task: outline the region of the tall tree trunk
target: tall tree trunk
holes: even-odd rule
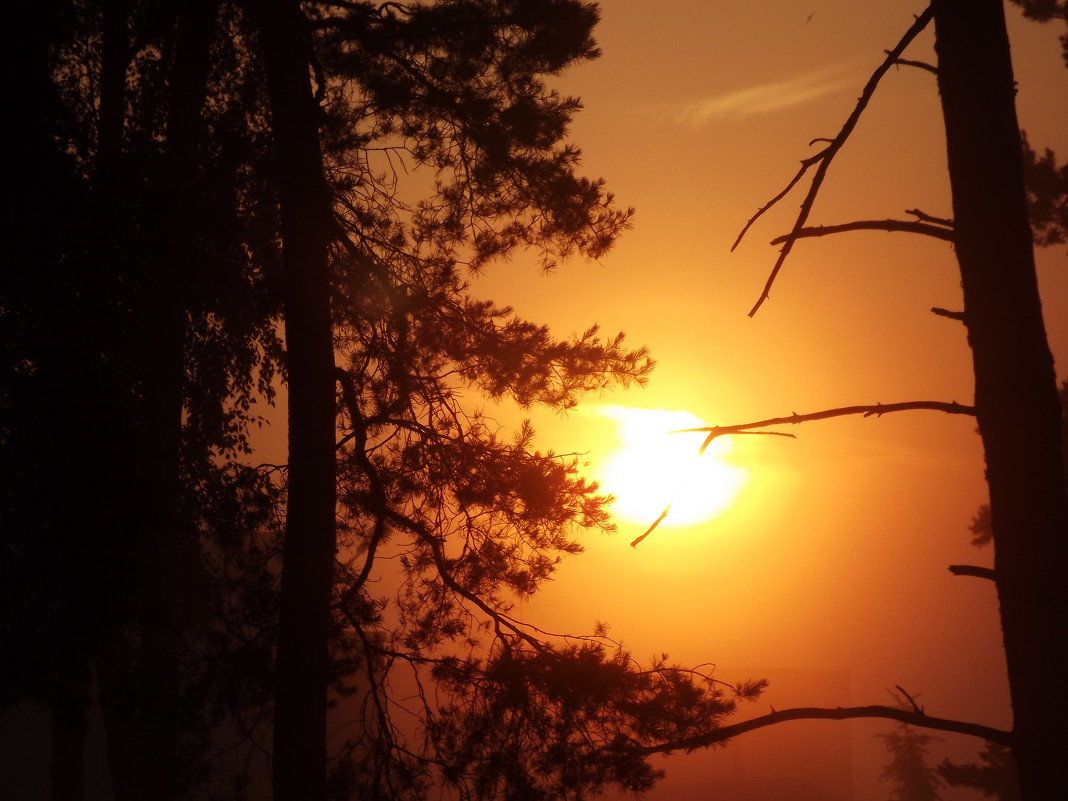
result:
[[[73,361],[84,372],[79,383],[86,388],[83,402],[74,412],[88,441],[82,445],[95,455],[95,470],[88,474],[80,498],[88,509],[116,509],[114,520],[100,532],[103,536],[85,556],[92,574],[91,639],[106,739],[109,770],[115,801],[142,801],[145,797],[143,736],[138,721],[132,656],[127,641],[128,607],[135,601],[131,580],[136,571],[128,504],[112,506],[120,488],[134,498],[138,488],[132,483],[135,435],[131,398],[121,346],[124,318],[111,319],[106,297],[123,283],[129,261],[124,222],[127,215],[129,173],[122,168],[127,101],[126,75],[131,55],[127,0],[104,0],[101,5],[101,61],[95,166],[91,186],[94,227],[84,260],[71,262],[73,287],[70,314],[61,316],[61,324],[75,323],[70,340],[78,356]],[[65,536],[76,540],[82,508],[67,506],[62,524]],[[66,597],[65,616],[78,623],[82,598]],[[70,476],[76,475],[76,463],[65,465]]]
[[[945,122],[955,224],[955,242],[964,293],[965,317],[976,379],[975,406],[985,452],[995,543],[995,570],[1014,719],[1014,751],[1024,798],[1033,801],[1064,797],[1067,783],[1062,762],[1068,746],[1064,717],[1068,712],[1068,682],[1063,681],[1068,645],[1068,584],[1062,575],[1068,560],[1068,506],[1061,452],[1061,421],[1055,374],[1043,324],[1024,189],[1020,137],[1014,103],[1015,90],[1002,0],[934,0],[939,85]]]
[[[325,798],[328,640],[335,542],[335,393],[328,257],[330,202],[324,178],[315,104],[309,78],[307,25],[296,0],[263,0],[258,5],[275,144],[283,248],[285,329],[287,353],[289,420],[289,480],[277,650],[274,732],[274,801],[320,801]]]
[[[87,286],[123,287],[125,304],[131,307],[118,324],[93,326],[108,331],[99,347],[83,347],[89,365],[103,353],[101,372],[115,364],[112,379],[87,382],[94,399],[84,430],[101,441],[91,452],[112,462],[97,481],[118,486],[112,491],[122,500],[115,504],[98,490],[88,507],[107,510],[112,519],[107,548],[97,542],[102,602],[96,604],[95,660],[106,731],[109,763],[115,796],[121,801],[174,799],[182,794],[179,673],[184,623],[181,619],[182,598],[191,584],[186,568],[195,564],[194,541],[180,521],[180,450],[182,421],[183,341],[189,298],[185,291],[194,238],[191,228],[197,138],[206,89],[209,44],[216,0],[180,0],[172,5],[174,67],[166,83],[167,122],[163,174],[155,174],[158,194],[150,201],[124,160],[130,10],[125,0],[106,0],[103,7],[103,44],[97,166],[94,182],[101,221],[85,278]]]
[[[168,113],[164,151],[165,165],[154,208],[147,209],[150,247],[156,251],[143,257],[137,282],[142,286],[145,310],[138,320],[142,333],[140,367],[143,389],[143,416],[139,428],[138,457],[142,462],[140,497],[130,505],[141,531],[137,567],[141,572],[140,648],[138,654],[138,701],[144,748],[143,774],[154,801],[174,800],[182,795],[183,773],[179,707],[181,703],[180,666],[182,645],[192,625],[189,596],[198,566],[197,542],[181,514],[181,458],[185,331],[187,315],[193,301],[188,286],[202,287],[200,276],[193,276],[197,236],[195,230],[197,148],[206,93],[211,38],[216,9],[216,0],[180,0],[175,6],[174,64],[167,90]]]

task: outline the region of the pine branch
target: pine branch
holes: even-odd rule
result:
[[[1011,732],[969,722],[935,717],[920,711],[877,705],[857,707],[814,708],[796,708],[772,712],[766,715],[734,724],[715,728],[705,733],[660,744],[636,748],[637,753],[643,756],[659,753],[670,753],[674,751],[688,751],[721,744],[734,737],[750,731],[793,720],[842,720],[860,718],[888,718],[918,727],[965,734],[1011,747],[1012,741]]]
[[[818,165],[791,232],[783,241],[783,246],[768,278],[762,293],[749,313],[751,318],[769,297],[771,288],[800,233],[804,228],[832,160],[851,134],[874,93],[882,77],[898,60],[906,48],[928,24],[933,16],[933,9],[929,6],[919,16],[894,48],[887,52],[887,57],[869,78],[855,107],[836,137],[819,153],[802,161],[802,167],[787,187],[754,215],[743,229],[732,248],[736,247],[746,232],[756,220],[786,195],[811,166]]]
[[[355,438],[355,444],[351,451],[350,458],[363,470],[371,489],[371,503],[375,516],[374,528],[368,540],[363,567],[339,600],[337,606],[343,607],[359,593],[368,579],[376,557],[377,548],[386,534],[385,521],[389,509],[384,485],[378,472],[367,455],[367,428],[360,409],[354,383],[350,374],[340,367],[335,367],[335,377],[342,389],[343,401],[348,411],[353,429],[353,433],[337,444],[337,450],[341,449],[343,443]]]
[[[490,619],[499,637],[503,634],[502,629],[506,629],[519,639],[526,642],[534,649],[540,651],[544,649],[545,645],[522,628],[520,623],[489,604],[476,593],[461,585],[452,574],[448,567],[444,552],[442,541],[436,537],[421,523],[391,508],[388,512],[390,520],[418,536],[428,547],[440,579],[445,586],[480,609]]]

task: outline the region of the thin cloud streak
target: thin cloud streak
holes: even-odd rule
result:
[[[744,119],[752,116],[769,114],[808,103],[852,86],[858,86],[863,79],[851,66],[843,64],[836,67],[810,72],[787,80],[768,83],[714,96],[686,104],[676,114],[677,122],[697,127],[715,121]]]

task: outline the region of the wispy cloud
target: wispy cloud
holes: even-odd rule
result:
[[[850,87],[858,87],[865,77],[856,73],[855,64],[842,64],[835,67],[806,73],[787,80],[763,84],[709,97],[686,104],[677,110],[675,115],[678,122],[696,127],[715,121],[741,119],[758,115],[765,115],[801,105]]]

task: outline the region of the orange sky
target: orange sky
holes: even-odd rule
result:
[[[687,1],[603,0],[602,59],[573,71],[559,86],[586,103],[574,128],[588,174],[604,176],[623,204],[637,207],[635,227],[601,264],[570,263],[546,277],[525,261],[491,267],[475,289],[566,336],[596,322],[650,348],[659,364],[647,388],[610,393],[589,402],[686,411],[718,425],[845,405],[921,399],[972,402],[970,363],[961,325],[929,313],[930,306],[960,309],[959,280],[948,244],[903,234],[857,233],[799,242],[766,304],[753,320],[747,317],[776,257],[768,241],[789,228],[802,195],[796,193],[753,229],[735,254],[728,249],[746,219],[789,181],[813,138],[835,136],[869,75],[923,7],[922,2],[772,1],[728,4]],[[805,671],[844,671],[849,680],[837,701],[825,687],[813,703],[887,703],[894,684],[921,695],[929,713],[1010,726],[993,585],[946,572],[950,563],[990,564],[991,554],[970,547],[966,527],[985,494],[979,444],[972,419],[918,411],[883,418],[835,420],[801,426],[798,439],[737,437],[731,461],[750,472],[750,482],[729,512],[700,527],[657,530],[634,550],[627,545],[644,527],[624,522],[617,537],[587,539],[587,554],[565,563],[556,582],[528,606],[538,624],[578,633],[605,619],[639,659],[665,651],[682,663],[715,662],[728,681],[750,670],[772,678],[773,688],[752,714],[806,699],[776,700],[776,671],[784,687]],[[810,223],[905,217],[905,208],[950,217],[943,143],[934,77],[923,70],[891,70],[848,145],[834,162]],[[1051,147],[1068,159],[1068,74],[1060,57],[1056,27],[1028,23],[1010,6],[1021,120],[1034,147]],[[612,421],[581,410],[566,417],[534,413],[543,448],[587,452],[595,467],[615,445]],[[1068,372],[1068,278],[1063,247],[1038,253],[1048,329],[1062,380]],[[674,777],[649,798],[680,797],[724,765],[727,751],[672,758],[666,765]],[[884,761],[871,734],[891,729],[890,722],[854,726],[858,793],[871,786]],[[934,61],[929,31],[906,56]]]

